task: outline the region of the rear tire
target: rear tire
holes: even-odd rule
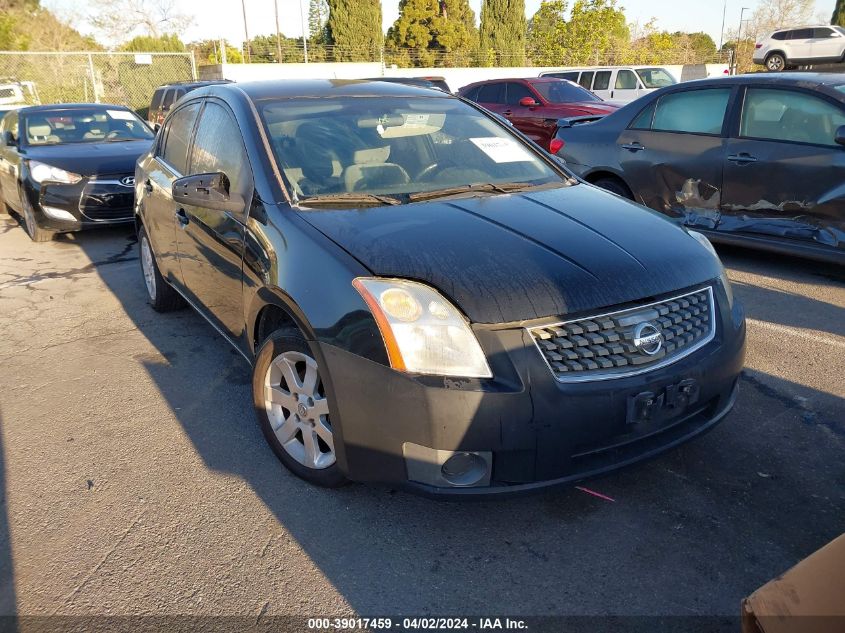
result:
[[[147,292],[148,303],[158,312],[169,312],[184,307],[185,301],[161,275],[147,234],[143,225],[138,232],[139,256],[142,275]]]
[[[296,328],[284,328],[271,333],[260,347],[255,360],[252,383],[254,406],[258,421],[266,440],[282,464],[294,474],[312,484],[328,488],[336,488],[348,483],[336,460],[335,443],[339,441],[332,429],[327,388],[322,379],[325,371],[316,360],[309,344]]]
[[[765,63],[766,68],[771,72],[779,72],[785,70],[786,66],[786,59],[782,54],[778,53],[773,53],[766,58]]]
[[[616,178],[605,177],[597,179],[593,184],[598,187],[630,200],[634,200],[633,194],[624,182]]]

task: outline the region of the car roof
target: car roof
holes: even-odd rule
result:
[[[209,85],[215,85],[220,84],[233,83],[233,80],[224,79],[222,80],[197,80],[178,82],[174,82],[162,85],[156,88],[156,90],[161,90],[166,89],[183,87],[181,88],[201,87]]]
[[[93,103],[57,103],[55,104],[45,104],[22,107],[18,109],[19,114],[38,113],[36,112],[63,110],[84,109],[94,108],[111,109],[132,110],[126,106],[115,104]]]
[[[774,73],[760,72],[738,75],[694,80],[677,84],[671,88],[677,88],[692,85],[718,85],[723,84],[728,85],[756,83],[814,88],[825,86],[835,87],[845,85],[845,74],[833,73],[805,72],[796,72]]]
[[[243,92],[253,101],[284,98],[297,98],[363,96],[409,96],[449,98],[447,93],[433,90],[429,87],[423,87],[396,82],[376,80],[320,79],[308,80],[270,80],[208,86],[196,92],[197,96],[230,94],[234,92]]]

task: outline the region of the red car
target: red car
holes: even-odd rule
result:
[[[556,130],[556,121],[561,118],[598,115],[605,116],[617,110],[619,106],[606,102],[573,82],[556,78],[539,77],[526,79],[501,79],[478,82],[465,86],[458,91],[458,95],[473,101],[510,120],[516,128],[544,148],[555,149],[550,146]]]

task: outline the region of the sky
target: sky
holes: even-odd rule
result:
[[[704,31],[718,44],[722,25],[723,0],[621,0],[628,22],[645,24],[652,18],[657,18],[657,27],[662,30],[691,32]],[[241,3],[236,0],[176,0],[178,6],[183,12],[196,15],[193,25],[179,35],[184,41],[223,38],[237,45],[244,39],[244,23]],[[275,33],[274,0],[244,0],[247,14],[247,25],[250,37]],[[306,22],[309,0],[275,0],[278,4],[280,29],[286,36],[299,37],[302,33],[302,22],[300,18],[300,1]],[[87,34],[84,17],[91,3],[81,0],[42,0],[42,4],[62,16],[70,17],[77,28]],[[760,0],[726,0],[725,31],[737,29],[742,7],[754,8]],[[398,0],[382,0],[384,31],[392,24],[398,15]],[[824,22],[828,22],[836,0],[816,0],[817,13],[824,16]],[[529,18],[539,7],[541,0],[526,0],[526,13]],[[469,0],[478,20],[482,0]]]

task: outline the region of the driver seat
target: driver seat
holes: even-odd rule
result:
[[[360,191],[366,189],[378,189],[403,184],[410,182],[410,177],[404,168],[397,164],[386,162],[390,153],[390,145],[377,148],[358,150],[353,153],[353,164],[348,166],[343,174],[345,188],[347,192]]]

